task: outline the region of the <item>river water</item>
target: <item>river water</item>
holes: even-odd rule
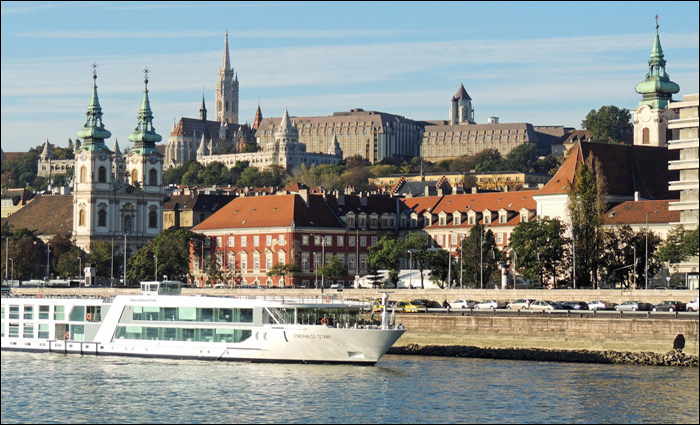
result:
[[[699,423],[699,374],[696,368],[576,364],[388,355],[374,366],[268,364],[127,358],[123,357],[19,353],[2,351],[1,423],[383,423]]]

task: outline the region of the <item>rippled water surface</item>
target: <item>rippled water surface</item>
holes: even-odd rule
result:
[[[2,351],[2,423],[396,423],[699,423],[699,378],[698,369],[685,368],[624,366],[398,356],[386,356],[377,365],[370,367],[327,365],[266,364],[147,359],[50,354],[13,353]]]

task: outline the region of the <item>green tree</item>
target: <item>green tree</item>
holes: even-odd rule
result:
[[[427,258],[430,263],[430,271],[429,275],[432,282],[436,285],[443,289],[450,286],[449,280],[455,280],[455,274],[449,277],[449,268],[450,254],[445,249],[433,249],[427,253]]]
[[[325,278],[323,279],[329,279],[333,280],[344,279],[348,277],[348,269],[344,262],[337,256],[333,255],[326,265],[320,266],[318,270],[319,274]]]
[[[276,277],[285,277],[284,285],[285,287],[289,284],[293,284],[293,278],[302,271],[300,267],[293,263],[285,264],[281,263],[277,263],[267,272],[267,276]]]
[[[109,279],[114,278],[117,280],[121,278],[123,271],[123,254],[120,250],[119,240],[105,241],[107,240],[98,240],[91,243],[90,254],[87,261],[92,264],[96,269],[96,274],[98,279]],[[112,284],[115,282],[109,282]]]
[[[6,275],[11,278],[13,271],[15,280],[43,279],[46,274],[46,245],[30,231],[26,229],[15,229],[7,225],[2,228],[3,247],[1,255],[2,273],[3,280]],[[11,270],[5,270],[6,264]]]
[[[421,289],[425,289],[423,272],[431,266],[430,247],[431,249],[431,238],[425,234],[415,233],[410,233],[404,242],[406,250],[410,252],[408,259],[414,263],[420,274]],[[408,268],[412,268],[410,264]]]
[[[603,215],[607,208],[606,198],[607,194],[607,184],[598,159],[591,155],[577,170],[575,176],[575,183],[568,182],[568,209],[571,221],[573,242],[576,255],[576,276],[581,286],[592,286],[597,287],[598,275],[598,267],[601,255]]]
[[[519,223],[512,232],[509,245],[515,252],[516,263],[515,268],[518,273],[532,282],[543,282],[547,281],[554,282],[564,266],[565,248],[568,242],[565,237],[565,226],[559,219],[539,218],[535,220]]]
[[[510,171],[517,171],[531,173],[537,172],[537,166],[538,158],[536,145],[533,143],[524,143],[511,150],[511,152],[505,157],[505,168]]]
[[[678,225],[670,231],[666,240],[660,244],[658,251],[658,256],[660,261],[670,264],[676,264],[685,261],[694,256],[698,256],[698,238],[699,240],[698,228],[691,230],[686,230],[682,225]]]
[[[647,233],[644,228],[634,232],[629,225],[625,225],[604,230],[601,264],[599,269],[605,281],[609,281],[614,285],[618,284],[628,288],[635,282],[639,285],[644,282],[646,268],[648,262],[648,273],[651,277],[657,273],[661,265],[655,252],[661,241],[658,235],[652,232]],[[616,271],[614,277],[612,271]]]
[[[501,259],[501,254],[497,247],[494,235],[491,229],[487,229],[481,224],[476,224],[471,228],[468,236],[462,239],[461,243],[457,251],[457,255],[462,263],[459,269],[454,271],[462,270],[463,277],[457,272],[453,272],[453,276],[459,277],[460,282],[465,281],[467,287],[480,288],[483,274],[484,287],[491,280],[492,276],[498,269],[498,265]]]
[[[51,268],[54,272],[56,276],[63,278],[78,277],[82,275],[81,265],[84,268],[87,264],[87,254],[73,243],[71,235],[58,235],[51,239],[50,244],[52,252],[51,261]]]
[[[162,232],[128,259],[127,271],[128,279],[133,282],[137,282],[145,280],[152,281],[157,276],[159,280],[165,275],[170,280],[186,281],[189,272],[190,250],[192,246],[196,253],[201,247],[203,236],[185,229],[169,229]],[[213,251],[211,248],[209,254],[210,260],[207,264],[207,272],[210,278],[222,279],[218,272],[222,269],[213,258]],[[155,261],[156,255],[158,258],[157,271]]]
[[[389,279],[392,284],[397,285],[399,278],[399,273],[400,261],[405,255],[405,248],[403,241],[387,236],[383,236],[377,243],[369,248],[367,260],[370,266],[379,270],[384,269],[389,270]]]
[[[604,143],[630,143],[633,132],[633,126],[631,120],[631,113],[626,109],[617,107],[612,106],[602,106],[598,111],[594,110],[590,111],[582,122],[582,127],[587,130],[595,142]]]

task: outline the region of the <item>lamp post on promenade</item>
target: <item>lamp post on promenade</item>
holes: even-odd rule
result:
[[[79,280],[82,280],[82,259],[79,255],[77,258],[79,261]]]
[[[645,235],[646,233],[645,242],[645,289],[649,290],[648,289],[648,235],[649,231],[648,218],[649,213],[657,214],[660,211],[655,211],[651,212],[646,210],[645,214],[646,224],[646,228]]]
[[[12,263],[11,267],[12,267],[11,279],[14,281],[14,260],[13,258],[9,258],[9,259]]]

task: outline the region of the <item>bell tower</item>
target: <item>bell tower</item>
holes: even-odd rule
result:
[[[225,122],[232,124],[238,124],[239,96],[239,83],[236,75],[230,64],[228,38],[228,33],[226,30],[225,37],[224,53],[222,66],[219,70],[219,77],[216,85],[215,114],[216,121]]]

